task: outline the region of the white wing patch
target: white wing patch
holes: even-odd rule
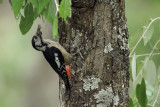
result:
[[[56,53],[54,53],[56,63],[57,63],[58,68],[60,68],[60,62],[58,56],[58,54]]]

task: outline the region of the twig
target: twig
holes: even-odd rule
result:
[[[56,9],[56,15],[55,13],[56,17],[59,11],[59,3],[58,5],[57,0],[53,0],[55,1]]]
[[[146,29],[139,40],[138,41],[130,53],[129,57],[130,57],[136,48],[137,46],[145,35],[148,30],[154,21],[158,20],[159,18],[160,20],[160,17],[158,17],[152,20],[151,21],[147,27],[146,28]]]
[[[149,56],[151,54],[139,54],[141,55],[136,55],[136,57],[137,57]],[[160,55],[160,53],[153,53],[152,56],[156,55]],[[130,58],[134,57],[132,56],[134,55],[130,56]]]

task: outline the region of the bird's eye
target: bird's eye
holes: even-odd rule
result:
[[[36,36],[33,38],[38,39],[38,37]]]
[[[33,36],[35,37],[33,38],[35,42],[38,41],[38,37],[37,36]]]

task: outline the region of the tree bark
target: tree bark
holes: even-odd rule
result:
[[[129,107],[129,97],[128,93],[129,81],[129,63],[128,32],[125,15],[125,0],[72,0],[72,17],[68,21],[68,25],[61,19],[59,19],[59,37],[60,43],[64,46],[67,51],[71,53],[72,57],[71,69],[72,73],[71,85],[72,85],[70,96],[65,93],[65,89],[62,80],[60,80],[60,106],[63,107]]]

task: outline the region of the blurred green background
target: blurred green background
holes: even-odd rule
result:
[[[45,22],[41,22],[37,19],[30,31],[26,36],[22,35],[19,29],[19,22],[15,20],[13,13],[13,12],[9,3],[8,0],[3,0],[3,2],[0,6],[0,107],[53,107],[53,105],[57,105],[56,107],[58,106],[58,77],[49,65],[45,60],[41,52],[34,50],[31,44],[31,40],[36,31],[38,23],[41,23],[43,27],[42,30],[45,36],[51,37],[53,37],[48,34],[52,34],[50,29],[46,27]]]
[[[40,52],[34,50],[31,45],[31,38],[35,33],[38,22],[43,24],[42,30],[46,36],[46,38],[52,37],[51,29],[47,28],[44,22],[40,22],[40,20],[37,20],[32,27],[30,31],[26,36],[22,36],[20,32],[18,23],[15,19],[8,0],[3,0],[3,2],[0,6],[0,107],[58,107],[58,77],[49,65],[45,60],[43,56]],[[160,0],[126,0],[126,10],[127,24],[129,28],[130,38],[134,39],[134,34],[142,27],[148,23],[150,18],[154,18],[160,16]]]

